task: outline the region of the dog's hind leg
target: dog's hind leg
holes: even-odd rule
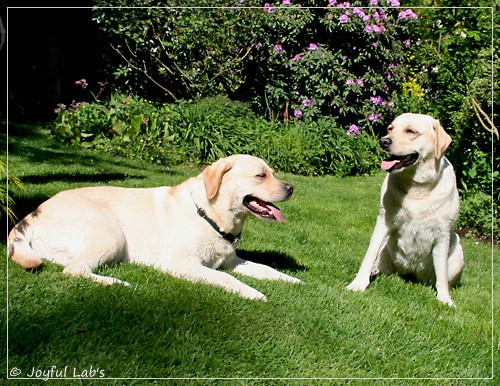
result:
[[[127,282],[111,277],[100,275],[93,273],[93,270],[97,268],[98,264],[96,263],[85,261],[72,261],[69,265],[64,268],[63,273],[75,276],[79,276],[87,278],[104,285],[121,284],[127,286],[131,285]]]
[[[464,260],[462,247],[460,243],[460,238],[456,233],[452,233],[450,241],[450,248],[448,260],[448,280],[450,288],[459,284],[460,283],[461,275],[464,264]]]

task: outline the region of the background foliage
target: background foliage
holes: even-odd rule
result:
[[[157,97],[168,100],[193,99],[221,94],[252,102],[255,109],[261,115],[273,118],[277,116],[283,120],[334,116],[339,125],[347,128],[353,124],[371,129],[377,121],[386,123],[390,120],[393,104],[392,99],[403,78],[404,49],[412,44],[407,38],[409,28],[416,22],[417,16],[413,11],[400,9],[398,0],[338,2],[334,0],[304,0],[299,3],[288,1],[265,3],[249,0],[235,2],[202,0],[195,2],[197,6],[224,6],[216,9],[143,8],[135,9],[99,8],[94,11],[94,18],[108,38],[115,58],[110,64],[115,75],[126,90],[137,92],[150,99]],[[96,4],[116,7],[128,5],[122,0],[96,0]],[[165,2],[141,0],[135,6],[165,5]]]
[[[62,140],[113,154],[168,164],[207,163],[230,153],[249,152],[264,158],[280,170],[309,175],[333,174],[337,175],[372,174],[378,169],[377,138],[396,114],[409,111],[431,114],[441,121],[454,140],[447,155],[455,166],[462,200],[462,213],[459,226],[486,237],[492,234],[492,217],[496,227],[500,190],[492,181],[499,176],[490,166],[499,162],[498,139],[493,123],[498,119],[498,96],[492,92],[498,84],[497,68],[498,54],[492,46],[498,46],[496,6],[481,0],[473,7],[460,0],[419,0],[411,2],[412,8],[398,0],[368,0],[348,2],[318,0],[261,2],[253,0],[192,2],[198,6],[220,6],[224,8],[174,8],[179,3],[139,0],[132,9],[124,0],[95,0],[92,18],[109,50],[103,57],[106,61],[107,87],[82,79],[73,88],[78,90],[76,101],[64,101],[69,107],[58,105],[56,119],[50,124],[54,134]]]
[[[63,142],[68,142],[122,156],[141,159],[168,165],[174,165],[189,162],[197,164],[211,163],[222,157],[237,153],[247,153],[262,157],[279,170],[308,175],[334,174],[340,176],[363,174],[372,174],[379,170],[378,140],[374,136],[363,133],[349,135],[331,118],[322,118],[315,121],[309,119],[298,123],[285,124],[260,117],[251,110],[248,104],[231,101],[224,97],[206,98],[197,103],[184,103],[155,105],[150,101],[141,98],[114,94],[109,102],[82,103],[59,110],[57,119],[51,124],[52,133]]]

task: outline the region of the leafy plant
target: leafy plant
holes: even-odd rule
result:
[[[7,189],[8,185],[12,187],[13,186],[19,189],[22,189],[22,183],[18,178],[11,174],[7,174],[7,170],[6,163],[4,159],[0,159],[0,221],[3,217],[3,213],[7,216],[10,222],[14,223],[17,219],[17,218],[13,210],[15,204],[13,198],[8,194]]]
[[[320,175],[329,174],[342,175],[371,174],[378,169],[378,142],[374,135],[360,132],[358,128],[349,135],[331,118],[284,123],[277,121],[269,121],[254,114],[247,103],[237,102],[221,97],[205,98],[196,103],[158,104],[137,97],[114,94],[109,101],[80,104],[76,108],[59,110],[57,119],[51,124],[53,134],[63,142],[68,142],[122,156],[169,164],[177,164],[185,162],[209,163],[234,153],[248,153],[261,156],[281,170],[306,175]]]

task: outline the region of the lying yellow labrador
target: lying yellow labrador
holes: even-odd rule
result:
[[[282,280],[294,283],[302,283],[297,279],[279,272],[267,266],[244,260],[236,256],[235,245],[239,239],[246,218],[251,214],[261,219],[284,222],[282,212],[271,203],[287,200],[292,194],[293,186],[275,178],[273,170],[261,159],[246,155],[235,155],[220,160],[205,169],[201,174],[173,187],[134,189],[114,187],[92,187],[63,191],[42,204],[13,228],[9,235],[9,257],[26,269],[35,268],[41,264],[43,259],[62,265],[65,273],[78,276],[84,276],[104,284],[127,283],[114,278],[98,275],[92,272],[100,265],[119,261],[132,262],[152,266],[160,270],[194,282],[205,282],[238,294],[244,298],[267,300],[263,294],[226,273],[215,269],[223,268],[259,279]]]
[[[463,254],[458,235],[453,230],[459,211],[459,199],[453,168],[449,161],[443,156],[452,140],[437,120],[427,115],[406,113],[397,117],[388,128],[388,134],[380,140],[382,151],[392,154],[390,158],[382,162],[382,168],[389,172],[382,185],[379,215],[365,256],[357,275],[347,288],[354,291],[364,291],[369,285],[371,275],[397,273],[403,275],[412,275],[418,281],[435,286],[438,300],[450,306],[454,305],[448,289],[459,282],[464,263]]]

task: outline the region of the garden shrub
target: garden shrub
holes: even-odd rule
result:
[[[246,153],[262,157],[279,170],[304,175],[317,175],[332,174],[341,176],[363,174],[371,174],[377,170],[380,156],[378,152],[378,141],[374,135],[356,130],[349,134],[331,118],[284,123],[276,120],[270,121],[253,113],[248,104],[232,101],[222,97],[206,98],[196,103],[156,104],[142,98],[113,94],[109,102],[78,103],[66,108],[59,107],[58,116],[50,126],[54,136],[62,141],[126,157],[173,165],[188,162],[199,164],[209,164],[222,157],[237,153]]]
[[[134,4],[137,8],[118,8],[129,6],[125,0],[95,0],[96,5],[107,7],[94,9],[93,17],[112,48],[109,67],[116,77],[117,83],[123,90],[167,101],[191,100],[220,94],[252,102],[259,115],[288,121],[332,116],[345,131],[354,124],[362,130],[376,131],[390,121],[394,105],[393,98],[404,78],[404,52],[411,43],[407,37],[409,28],[418,17],[411,9],[401,8],[398,0],[372,0],[338,1],[334,0],[272,1],[265,3],[255,0],[224,1],[201,0],[195,5],[220,8],[176,8],[177,2],[140,0]]]

